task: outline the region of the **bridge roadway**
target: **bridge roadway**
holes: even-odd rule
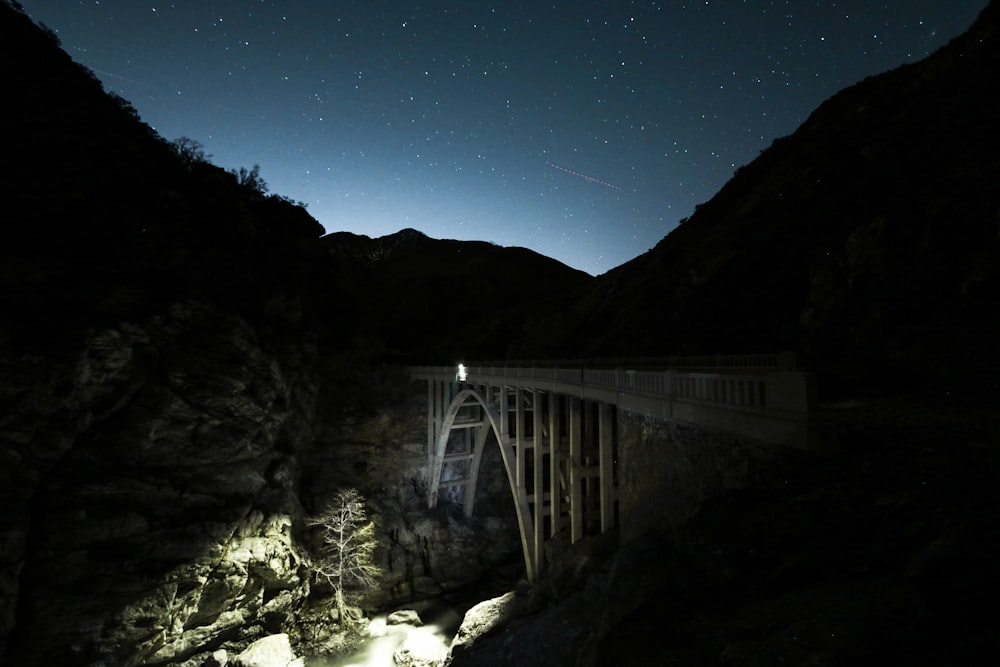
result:
[[[667,367],[647,368],[609,367],[589,368],[578,362],[574,367],[492,366],[409,367],[411,378],[428,381],[428,437],[429,507],[435,507],[442,492],[461,504],[467,516],[473,512],[481,458],[491,434],[498,444],[515,505],[528,577],[532,581],[543,567],[543,540],[565,530],[574,544],[585,535],[608,530],[618,525],[617,481],[619,468],[616,424],[619,411],[796,448],[809,446],[809,416],[815,402],[815,376],[793,370],[795,357],[786,354],[666,359]]]

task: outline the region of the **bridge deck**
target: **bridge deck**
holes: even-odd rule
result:
[[[717,370],[633,370],[618,368],[588,368],[467,366],[464,370],[466,383],[513,387],[569,395],[586,400],[614,405],[623,410],[656,418],[796,447],[809,447],[808,420],[816,401],[815,377],[811,373],[755,368],[729,368]],[[452,367],[410,367],[410,374],[416,379],[456,382],[456,369]]]

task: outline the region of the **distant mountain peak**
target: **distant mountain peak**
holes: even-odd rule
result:
[[[427,235],[413,228],[405,228],[392,234],[373,238],[366,235],[344,231],[331,233],[322,238],[331,253],[343,256],[347,256],[364,265],[372,266],[384,260],[396,250],[400,248],[408,248],[431,240]]]
[[[395,233],[380,238],[381,240],[386,241],[392,240],[393,242],[400,243],[409,243],[430,239],[427,235],[413,228],[405,228]]]

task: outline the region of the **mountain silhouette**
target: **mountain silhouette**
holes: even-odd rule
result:
[[[222,664],[259,637],[285,631],[314,636],[304,518],[323,493],[347,479],[381,498],[382,544],[395,557],[396,590],[443,590],[467,572],[485,572],[481,523],[426,509],[426,387],[416,387],[398,365],[520,360],[541,365],[586,358],[655,360],[669,355],[796,351],[801,368],[817,372],[824,397],[861,397],[822,404],[814,417],[823,451],[778,448],[629,416],[637,446],[664,453],[670,489],[651,513],[661,517],[679,497],[690,513],[673,533],[651,534],[607,561],[602,541],[580,560],[556,563],[554,578],[524,594],[531,617],[485,636],[482,649],[522,665],[586,635],[592,664],[774,664],[790,656],[800,664],[976,664],[997,652],[992,609],[1000,583],[995,562],[997,381],[1000,371],[1000,87],[1000,2],[993,0],[970,30],[926,59],[860,82],[825,101],[793,135],[779,139],[649,252],[595,279],[524,248],[430,238],[411,228],[378,239],[342,232],[327,234],[302,206],[267,191],[256,167],[231,173],[204,161],[194,142],[163,139],[11,2],[0,2],[0,124],[8,165],[0,186],[0,461],[0,659],[17,665]],[[510,502],[510,489],[496,459],[494,505]]]
[[[571,349],[580,357],[628,357],[796,349],[804,366],[818,372],[826,389],[900,388],[919,383],[953,390],[996,387],[1000,361],[995,341],[1000,329],[1000,134],[996,129],[1000,111],[1000,46],[997,33],[999,6],[993,1],[969,31],[925,59],[867,79],[840,92],[821,105],[792,135],[778,139],[754,161],[740,169],[721,191],[647,253],[599,277],[558,317],[568,322],[563,328],[539,326],[543,336],[526,345],[539,350]]]

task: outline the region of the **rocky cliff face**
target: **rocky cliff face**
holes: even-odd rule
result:
[[[57,359],[28,356],[4,359],[0,442],[4,442],[3,491],[3,636],[8,664],[174,664],[262,629],[276,630],[308,593],[307,557],[292,530],[302,512],[297,499],[297,447],[309,436],[317,387],[312,351],[307,346],[267,350],[244,319],[203,303],[181,302],[144,322],[93,331],[73,353]]]
[[[499,462],[486,460],[482,496],[478,517],[471,521],[444,507],[431,514],[426,508],[424,391],[399,373],[383,380],[400,388],[381,412],[348,418],[338,414],[316,415],[321,383],[316,346],[305,341],[283,345],[266,341],[243,317],[202,301],[183,301],[144,321],[91,331],[76,348],[59,355],[24,354],[2,358],[0,442],[4,459],[0,480],[3,507],[0,649],[10,665],[204,665],[220,650],[235,654],[253,639],[288,631],[298,645],[320,646],[327,615],[311,611],[323,601],[311,599],[311,539],[302,519],[337,490],[351,485],[364,490],[381,545],[376,557],[385,574],[380,589],[367,599],[366,608],[389,608],[457,591],[500,567],[517,577],[521,563],[516,528]]]

